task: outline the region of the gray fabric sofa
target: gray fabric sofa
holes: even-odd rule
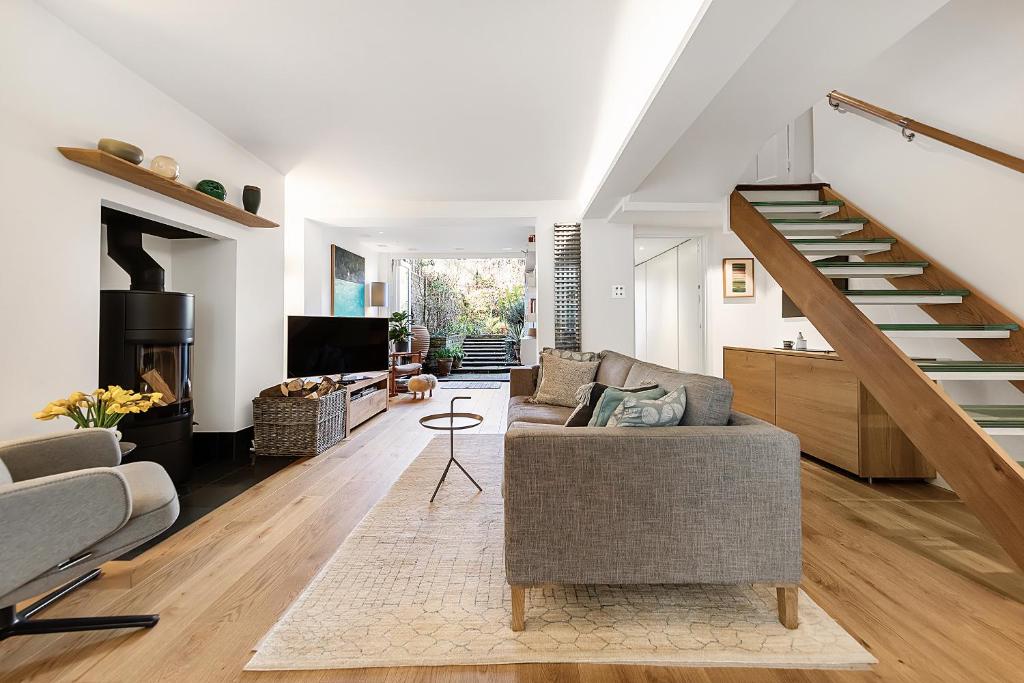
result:
[[[160,534],[172,525],[179,513],[178,495],[165,469],[153,462],[137,462],[121,465],[121,451],[115,435],[103,429],[86,429],[53,435],[0,443],[0,640],[17,635],[122,628],[151,627],[157,623],[157,615],[89,617],[70,619],[30,619],[33,615],[100,574],[100,566]],[[20,611],[16,609],[16,603],[55,588],[54,592]]]
[[[795,629],[797,587],[801,577],[801,516],[799,442],[796,436],[750,416],[730,411],[732,387],[723,379],[679,372],[611,352],[603,352],[596,381],[615,386],[637,386],[656,382],[669,392],[681,385],[687,386],[687,405],[682,427],[562,427],[572,409],[530,402],[537,376],[537,368],[513,368],[504,459],[505,555],[507,581],[512,587],[513,629],[523,628],[525,587],[548,583],[605,584],[767,583],[778,587],[780,622]]]

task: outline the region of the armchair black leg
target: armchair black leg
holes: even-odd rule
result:
[[[12,606],[0,609],[0,641],[14,636],[55,633],[133,628],[150,628],[156,625],[160,615],[129,615],[119,616],[43,619],[33,620],[29,618],[58,601],[86,583],[98,577],[101,569],[95,569],[90,572],[59,588],[19,612]]]

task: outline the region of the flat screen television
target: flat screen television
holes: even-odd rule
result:
[[[287,373],[289,377],[304,377],[331,374],[348,374],[387,370],[389,362],[388,320],[384,318],[312,316],[288,316],[287,354]]]

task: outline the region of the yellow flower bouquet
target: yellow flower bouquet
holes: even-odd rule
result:
[[[75,423],[75,429],[92,427],[109,428],[115,427],[125,415],[132,413],[144,413],[154,405],[163,405],[161,393],[140,393],[125,389],[119,386],[109,386],[105,389],[99,388],[89,394],[77,391],[65,398],[50,402],[40,411],[34,414],[35,419],[51,420],[64,415]]]

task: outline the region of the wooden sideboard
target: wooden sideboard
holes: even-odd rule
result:
[[[346,398],[345,416],[346,414],[345,437],[348,438],[352,429],[376,415],[389,409],[389,395],[390,371],[361,373],[367,377],[345,386]],[[355,399],[352,398],[354,394],[371,387],[372,391],[366,393]]]
[[[734,409],[770,422],[799,436],[802,452],[862,477],[873,478],[934,478],[935,471],[836,353],[828,353],[724,347],[724,375],[734,386]]]

